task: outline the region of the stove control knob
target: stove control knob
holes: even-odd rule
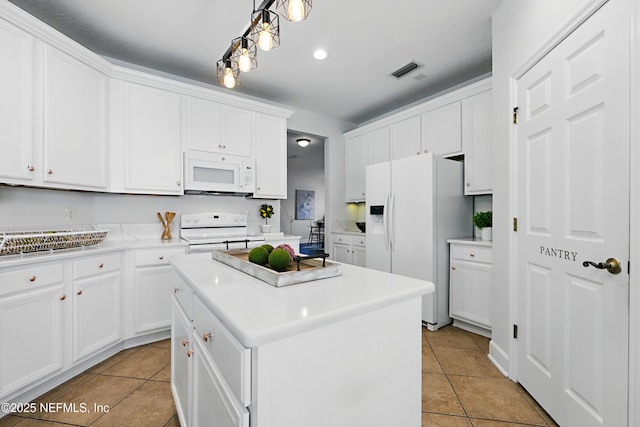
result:
[[[194,217],[193,220],[194,223],[198,223],[199,222],[199,218],[198,217]]]
[[[191,218],[190,217],[187,217],[183,218],[183,220],[185,224],[189,224],[191,222]]]
[[[238,222],[239,218],[238,220],[238,217],[234,216],[233,219],[234,222]]]

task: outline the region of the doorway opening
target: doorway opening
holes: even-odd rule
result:
[[[280,229],[287,234],[301,236],[300,245],[300,253],[313,254],[324,252],[325,187],[324,164],[324,149],[325,137],[297,131],[289,130],[287,134],[287,148],[288,152],[287,167],[287,199],[281,201]],[[299,139],[305,139],[309,141],[307,146],[303,147],[298,144]]]

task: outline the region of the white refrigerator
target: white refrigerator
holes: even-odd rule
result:
[[[436,292],[423,296],[422,313],[423,323],[431,330],[436,330],[450,323],[449,310],[449,252],[447,239],[472,236],[472,199],[464,197],[463,176],[463,162],[440,158],[428,153],[407,158],[366,166],[366,267],[434,282]]]

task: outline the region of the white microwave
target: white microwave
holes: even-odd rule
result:
[[[245,157],[188,150],[184,154],[184,188],[186,193],[216,192],[231,193],[253,193],[255,189],[254,159]]]

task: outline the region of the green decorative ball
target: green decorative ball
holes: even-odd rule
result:
[[[266,249],[269,254],[273,251],[274,247],[272,245],[268,244],[263,244],[261,247],[265,249]]]
[[[272,269],[276,271],[281,272],[285,271],[289,265],[291,261],[289,254],[286,250],[282,249],[274,249],[271,253],[268,258],[268,262]]]
[[[258,265],[263,265],[267,264],[269,258],[269,254],[265,248],[261,247],[258,247],[251,249],[248,256],[248,260],[253,263],[260,264]]]

